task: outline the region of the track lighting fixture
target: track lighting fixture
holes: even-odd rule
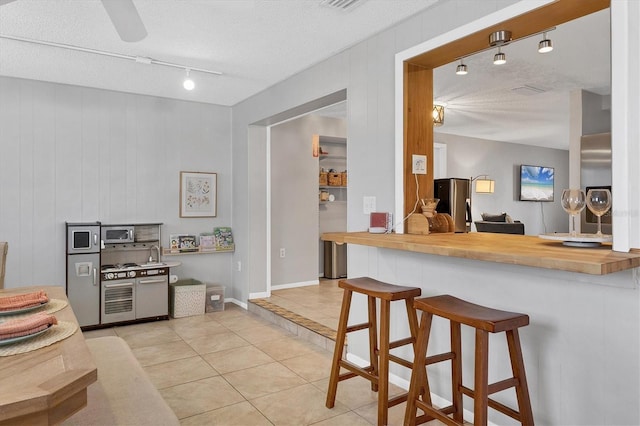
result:
[[[460,63],[457,67],[456,70],[456,74],[459,75],[465,75],[468,73],[467,69],[467,65],[464,64],[462,59],[460,59]]]
[[[187,90],[190,91],[194,89],[195,88],[195,84],[193,80],[191,79],[189,75],[190,69],[187,68],[186,71],[186,78],[183,83],[183,87]]]
[[[507,30],[503,30],[495,31],[489,34],[489,46],[468,54],[466,56],[457,58],[460,62],[456,68],[456,75],[465,75],[468,73],[468,69],[467,65],[463,63],[464,59],[476,54],[484,52],[491,49],[498,48],[498,52],[494,56],[493,63],[496,65],[501,65],[506,63],[506,54],[502,52],[501,48],[511,43],[538,35],[543,34],[543,38],[538,45],[538,52],[543,53],[551,52],[553,48],[551,40],[547,38],[547,32],[554,31],[557,27],[553,27],[533,34],[528,34],[518,38],[513,39],[511,31]]]
[[[543,32],[543,39],[539,42],[538,47],[538,52],[541,53],[547,53],[552,51],[553,50],[553,46],[551,40],[546,38],[546,32]]]
[[[506,56],[505,54],[501,52],[501,48],[499,46],[498,51],[499,52],[494,55],[494,59],[493,61],[494,65],[501,65],[506,63]]]

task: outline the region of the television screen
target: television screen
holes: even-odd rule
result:
[[[524,165],[521,165],[520,172],[520,201],[533,201],[550,202],[554,201],[554,169],[549,167]]]

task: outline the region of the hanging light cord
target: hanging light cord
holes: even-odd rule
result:
[[[169,62],[162,61],[147,57],[138,56],[134,56],[88,48],[72,45],[60,43],[38,40],[4,34],[0,34],[0,38],[23,42],[60,48],[94,54],[112,57],[134,61],[138,63],[159,65],[164,66],[205,73],[216,75],[222,75],[222,72],[187,66]]]

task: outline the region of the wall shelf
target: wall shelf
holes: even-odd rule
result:
[[[209,254],[226,253],[230,253],[235,251],[235,246],[231,247],[233,248],[227,249],[201,249],[199,246],[198,250],[188,251],[173,251],[169,248],[163,246],[163,256],[167,256],[190,255]]]

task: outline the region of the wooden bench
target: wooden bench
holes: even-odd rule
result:
[[[179,420],[150,380],[124,340],[114,335],[85,340],[91,352],[98,370],[98,381],[88,387],[88,401],[87,406],[62,423],[68,425],[152,425],[156,426],[167,425],[180,425]]]

